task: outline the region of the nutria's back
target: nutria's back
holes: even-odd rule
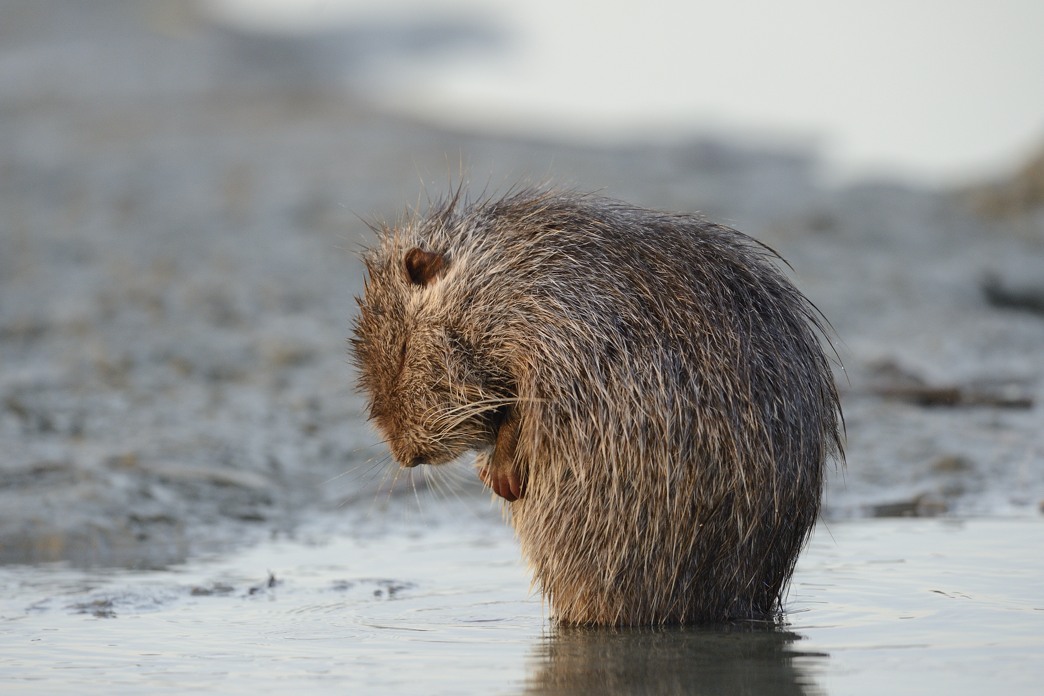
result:
[[[831,370],[820,344],[818,313],[776,267],[772,253],[741,233],[694,216],[653,212],[606,199],[544,191],[526,191],[468,206],[453,200],[426,216],[381,231],[379,243],[364,256],[369,276],[353,338],[361,385],[370,397],[370,413],[402,465],[439,464],[476,449],[485,480],[509,500],[510,515],[536,580],[560,620],[571,623],[636,624],[712,621],[772,615],[819,511],[824,462],[840,450],[838,401]]]

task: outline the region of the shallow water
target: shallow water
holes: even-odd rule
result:
[[[554,626],[534,594],[508,529],[490,518],[449,507],[443,524],[424,517],[382,529],[378,523],[339,529],[327,522],[291,539],[278,539],[226,557],[213,557],[161,571],[81,571],[59,565],[0,568],[0,688],[39,693],[170,693],[199,688],[226,693],[282,693],[299,688],[312,693],[627,693],[639,688],[650,693],[975,693],[994,688],[1007,693],[1036,693],[1044,673],[1044,554],[1044,524],[1039,519],[953,520],[896,519],[845,521],[820,525],[797,570],[782,627],[748,625],[681,630],[565,630]]]

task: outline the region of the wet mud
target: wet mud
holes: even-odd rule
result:
[[[975,204],[969,190],[937,191],[874,181],[837,188],[820,182],[814,153],[693,138],[668,145],[633,142],[600,149],[543,141],[499,140],[443,130],[381,114],[368,105],[362,83],[343,78],[366,73],[368,52],[397,44],[357,41],[350,57],[330,52],[332,37],[272,38],[218,26],[183,2],[6,2],[0,35],[0,563],[67,561],[80,566],[164,567],[202,553],[257,543],[321,514],[349,521],[399,508],[429,486],[488,510],[487,495],[467,465],[426,477],[396,473],[364,417],[348,362],[346,338],[362,276],[355,252],[369,234],[365,221],[388,220],[465,178],[476,192],[547,180],[660,208],[699,212],[736,226],[777,249],[790,262],[795,280],[832,322],[847,423],[849,465],[831,475],[826,500],[827,519],[903,515],[1039,515],[1044,499],[1044,321],[1036,309],[1044,260],[1044,218],[1032,197],[1001,215]]]

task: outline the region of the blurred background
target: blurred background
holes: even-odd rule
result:
[[[781,4],[754,0],[720,3],[667,0],[592,2],[457,0],[371,2],[355,0],[207,0],[209,15],[229,26],[271,36],[336,35],[369,24],[443,30],[414,36],[412,51],[386,44],[370,56],[365,70],[350,74],[345,57],[361,47],[340,45],[342,75],[380,108],[435,124],[500,135],[533,136],[604,145],[626,140],[660,141],[711,134],[750,141],[802,143],[814,146],[830,176],[848,179],[880,175],[938,184],[960,182],[1009,170],[1044,140],[1044,90],[1040,89],[1044,52],[1038,29],[1044,25],[1044,7],[1031,0],[1002,0],[998,3],[885,0],[881,2],[802,0]]]
[[[1044,5],[1030,1],[966,2],[583,2],[275,0],[0,0],[0,561],[151,565],[268,535],[320,514],[352,526],[419,503],[428,481],[397,478],[354,393],[346,341],[362,280],[355,255],[368,236],[366,221],[392,220],[463,180],[476,192],[545,180],[665,209],[703,212],[773,245],[792,264],[794,278],[833,323],[848,425],[849,461],[828,483],[826,514],[835,518],[907,515],[1040,515],[1044,492],[1044,88]],[[468,501],[487,496],[463,463],[450,486]]]

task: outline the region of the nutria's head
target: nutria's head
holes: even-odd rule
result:
[[[388,443],[395,460],[405,467],[447,463],[469,450],[482,450],[492,446],[505,401],[503,379],[496,379],[496,369],[484,365],[474,341],[480,340],[461,327],[466,315],[460,286],[461,274],[445,239],[421,239],[417,229],[380,229],[381,242],[364,255],[367,278],[352,341],[360,388],[367,395],[369,416]]]

